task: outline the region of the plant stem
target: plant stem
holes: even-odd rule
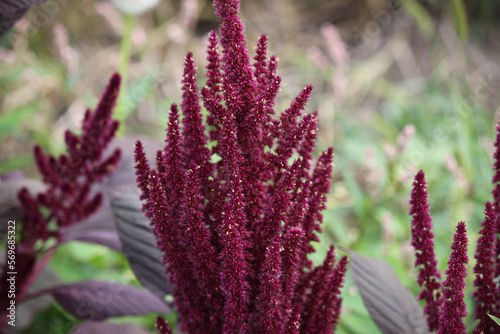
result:
[[[126,118],[125,101],[125,94],[127,87],[128,72],[132,50],[132,34],[135,26],[136,20],[136,16],[131,14],[124,14],[125,24],[125,29],[124,34],[122,38],[121,48],[120,55],[121,53],[121,58],[119,66],[118,71],[122,78],[122,83],[116,107],[114,112],[115,118],[123,124]],[[118,134],[122,134],[125,126],[121,126],[118,130]]]

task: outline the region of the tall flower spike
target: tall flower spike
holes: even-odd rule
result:
[[[300,254],[301,256],[300,248],[302,244],[304,236],[304,233],[300,227],[293,227],[284,235],[283,240],[282,263],[283,287],[283,310],[285,319],[292,322],[296,320],[291,318],[288,320],[292,313],[294,305],[292,303],[295,288],[299,278],[298,274],[300,269]]]
[[[308,243],[313,242],[319,242],[319,237],[313,233],[316,232],[321,233],[322,216],[320,212],[326,208],[326,194],[329,192],[331,183],[330,181],[332,169],[333,153],[333,149],[329,148],[326,152],[322,152],[318,160],[311,179],[310,195],[308,205],[308,210],[304,219],[303,227],[305,234],[305,243],[304,248],[308,254],[314,252],[314,247]],[[311,264],[307,264],[308,268]]]
[[[205,312],[212,319],[210,332],[216,332],[220,331],[220,321],[219,316],[222,312],[223,299],[218,288],[217,256],[216,251],[210,241],[210,234],[203,223],[201,190],[199,183],[197,169],[193,168],[187,170],[186,183],[183,199],[183,216],[179,224],[186,235],[187,256],[192,259],[193,265],[193,273],[198,279],[198,284],[200,291],[206,297],[201,305],[205,305]]]
[[[216,13],[220,18],[221,22],[220,30],[221,36],[221,44],[223,49],[224,79],[224,86],[230,85],[234,91],[238,93],[241,97],[235,105],[234,116],[237,129],[240,131],[240,126],[244,118],[244,106],[249,106],[253,105],[253,100],[252,93],[254,86],[250,61],[249,53],[246,46],[246,39],[243,33],[244,27],[237,15],[239,10],[239,0],[215,0],[214,5]],[[227,102],[232,99],[230,91],[225,88],[225,98]]]
[[[207,76],[206,87],[202,88],[201,94],[203,98],[203,102],[206,109],[211,111],[207,117],[207,124],[213,128],[210,131],[210,140],[214,141],[218,139],[219,136],[220,126],[222,122],[222,116],[224,113],[224,108],[220,103],[222,100],[222,75],[220,65],[220,59],[217,33],[212,29],[209,36],[209,41],[207,49],[207,59],[208,63],[206,67],[207,71],[206,78]]]
[[[172,334],[172,331],[168,324],[162,317],[158,316],[157,319],[156,325],[158,332],[158,334]]]
[[[19,251],[16,256],[16,270],[19,278],[16,282],[16,301],[21,303],[32,281],[44,268],[53,252],[47,252],[46,241],[49,237],[53,237],[57,240],[51,249],[59,245],[61,239],[62,228],[78,223],[97,211],[102,201],[102,194],[91,194],[91,187],[113,172],[119,163],[121,150],[117,149],[106,158],[102,157],[103,152],[110,143],[118,127],[118,122],[114,121],[111,116],[116,101],[121,79],[118,74],[113,74],[94,112],[87,109],[82,122],[82,132],[80,136],[66,130],[64,138],[67,152],[58,158],[45,154],[42,148],[38,146],[34,146],[34,154],[35,162],[46,186],[44,191],[35,196],[31,195],[27,188],[22,188],[17,195],[24,215],[22,228],[19,237],[15,239],[16,247]],[[0,298],[0,332],[4,327],[8,318],[4,312],[9,305],[9,298]],[[3,275],[1,275],[0,292],[6,292],[7,274],[13,270],[8,270],[8,261],[4,261]],[[41,255],[43,259],[37,262]]]
[[[465,287],[465,280],[467,273],[466,264],[468,263],[467,250],[467,240],[465,223],[460,222],[457,227],[453,243],[451,247],[452,250],[446,273],[447,278],[443,285],[442,291],[443,295],[443,303],[439,313],[439,326],[437,330],[437,334],[447,334],[451,333],[458,334],[466,334],[466,327],[462,320],[467,314],[463,290]]]
[[[120,150],[116,149],[109,157],[102,159],[102,153],[112,139],[118,127],[118,122],[111,119],[111,114],[116,102],[121,80],[119,74],[113,74],[94,112],[87,110],[82,123],[82,134],[79,136],[67,131],[64,136],[68,154],[61,155],[58,159],[46,155],[39,146],[35,146],[34,151],[35,161],[47,187],[47,191],[38,195],[36,199],[26,196],[25,190],[20,193],[20,200],[25,212],[40,211],[41,207],[45,207],[50,213],[49,217],[54,218],[56,225],[60,227],[70,225],[82,220],[94,213],[101,203],[101,194],[90,195],[90,185],[101,181],[103,177],[112,173],[116,168],[120,159]],[[39,228],[32,230],[28,228],[24,230],[24,238],[31,239],[43,239],[47,238],[46,228]],[[41,224],[39,215],[29,213],[27,225],[33,224],[37,226]],[[26,235],[30,231],[41,235]],[[36,219],[32,223],[28,222],[31,219]],[[51,234],[57,235],[58,231]],[[45,220],[42,224],[48,224]]]
[[[347,270],[348,258],[345,256],[343,256],[335,269],[330,286],[332,287],[333,294],[332,292],[325,298],[327,298],[325,310],[325,314],[323,318],[323,327],[320,327],[320,333],[328,334],[335,330],[339,319],[341,310],[342,300],[340,296],[343,285],[345,275]]]
[[[245,227],[247,222],[244,211],[244,199],[240,167],[242,163],[241,153],[237,146],[234,118],[230,114],[225,116],[220,142],[225,149],[220,151],[224,162],[223,171],[227,178],[229,185],[228,201],[223,209],[220,230],[221,238],[224,248],[221,255],[221,287],[225,294],[226,300],[224,312],[225,323],[222,333],[244,333],[247,327],[249,286],[246,277],[249,268],[246,251],[248,235]]]
[[[431,231],[432,226],[427,199],[428,195],[424,172],[420,170],[416,175],[414,180],[410,203],[411,208],[409,212],[413,217],[411,224],[412,241],[411,244],[414,247],[416,255],[415,267],[421,266],[418,275],[418,282],[419,286],[423,287],[422,292],[419,294],[418,299],[423,299],[427,302],[424,308],[424,313],[427,317],[428,327],[430,331],[436,330],[438,326],[439,310],[441,303],[440,285],[439,281],[441,277],[437,267],[437,261],[435,260],[433,236],[435,235]]]
[[[265,257],[264,263],[260,277],[261,285],[261,290],[257,305],[260,316],[260,326],[257,332],[264,334],[268,334],[281,333],[283,329],[284,324],[282,320],[283,316],[283,292],[280,278],[282,277],[281,265],[281,261],[282,241],[280,236],[276,235],[267,249]]]
[[[266,36],[260,37],[253,65],[247,50],[242,23],[238,17],[239,0],[215,0],[214,6],[221,20],[221,57],[215,32],[210,33],[208,48],[207,83],[200,93],[206,110],[210,142],[207,137],[200,111],[193,56],[189,53],[185,61],[182,109],[184,116],[181,125],[176,105],[171,106],[165,150],[157,153],[157,170],[150,169],[141,150],[136,151],[138,184],[147,203],[144,208],[151,221],[158,245],[163,252],[180,320],[180,329],[188,334],[203,333],[248,334],[258,332],[282,334],[314,333],[317,329],[322,333],[334,328],[341,302],[338,294],[347,261],[345,257],[336,267],[332,249],[323,266],[314,269],[307,255],[315,250],[309,243],[318,240],[316,232],[320,232],[321,214],[330,186],[333,150],[323,153],[311,174],[312,152],[317,133],[317,114],[301,116],[312,87],[307,86],[281,118],[271,117],[281,79],[276,74],[277,60],[274,56],[267,60]],[[306,301],[314,310],[306,309]],[[303,320],[305,315],[309,316],[307,324]],[[159,320],[160,332],[164,323]]]
[[[209,42],[207,50],[207,57],[208,65],[206,66],[207,70],[207,78],[206,87],[210,92],[212,97],[216,99],[218,103],[222,100],[222,96],[220,96],[221,91],[222,75],[220,67],[220,59],[218,41],[217,35],[216,31],[212,30],[209,36]],[[210,124],[212,125],[216,123]]]
[[[282,113],[280,119],[280,131],[278,139],[278,146],[276,149],[276,161],[278,169],[283,168],[287,161],[293,154],[293,150],[297,148],[305,133],[304,128],[299,126],[297,119],[301,115],[304,108],[311,95],[312,89],[312,85],[307,85],[291,104],[291,106]]]
[[[480,236],[477,242],[477,249],[475,255],[477,261],[474,267],[474,272],[476,276],[474,283],[476,290],[472,293],[476,298],[475,318],[480,320],[474,332],[475,334],[488,333],[493,333],[498,328],[488,314],[499,316],[495,308],[496,292],[494,280],[494,269],[495,241],[496,241],[494,220],[495,222],[495,211],[493,206],[490,202],[486,202],[485,207],[485,219],[482,224],[482,228],[479,232]]]
[[[196,83],[196,70],[192,52],[188,53],[185,60],[184,77],[182,81],[184,83],[183,90],[183,100],[181,105],[184,116],[183,120],[184,154],[186,164],[191,161],[200,169],[198,173],[205,196],[208,192],[208,179],[212,172],[212,166],[210,162],[210,150],[206,147],[207,143],[207,139],[204,133],[205,127],[202,122],[201,108],[199,102],[198,91],[198,87]]]
[[[495,152],[493,156],[494,161],[493,170],[496,171],[493,177],[492,182],[495,186],[492,191],[493,199],[493,205],[495,213],[494,225],[495,227],[495,233],[500,233],[500,123],[498,123],[496,129],[496,139],[494,145],[496,148]],[[500,276],[500,242],[497,238],[495,241],[495,253],[494,257],[495,261],[495,271],[494,276],[496,277]],[[500,282],[496,282],[496,296],[500,295]],[[500,311],[500,298],[496,298],[496,309]]]
[[[315,284],[309,296],[308,301],[304,310],[302,318],[303,324],[301,333],[310,333],[327,334],[332,333],[336,326],[340,312],[341,300],[339,296],[346,270],[348,259],[344,256],[334,269],[335,259],[334,247],[331,245],[323,265],[318,270],[313,280]]]
[[[135,167],[136,171],[136,176],[137,184],[142,193],[140,197],[141,200],[148,199],[149,195],[148,187],[149,183],[150,169],[142,143],[138,140],[135,144],[135,153],[134,155],[136,163]]]

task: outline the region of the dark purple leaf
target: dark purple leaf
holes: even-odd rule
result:
[[[88,224],[79,224],[67,229],[68,228],[63,229],[62,238],[61,240],[64,242],[74,240],[90,243],[106,246],[117,251],[121,251],[122,245],[116,230],[108,230]]]
[[[142,315],[152,313],[158,313],[163,314],[171,312],[165,302],[146,290],[135,287],[123,285],[117,283],[98,281],[83,281],[61,286],[50,290],[56,300],[71,314],[79,319],[86,320],[102,320],[111,317],[115,317],[131,315]]]
[[[61,240],[64,242],[75,240],[102,245],[121,252],[122,246],[113,219],[109,202],[108,200],[91,218],[84,222],[69,226],[61,229]]]
[[[142,327],[135,324],[119,324],[107,322],[99,322],[86,322],[75,327],[70,333],[73,334],[95,334],[99,333],[112,334],[151,334],[151,332]]]
[[[0,16],[6,14],[11,14],[19,11],[24,9],[28,9],[34,6],[39,5],[47,1],[48,0],[0,0]]]
[[[118,196],[113,199],[112,206],[118,228],[119,235],[123,245],[123,252],[129,261],[131,269],[143,286],[160,298],[164,298],[166,294],[171,294],[171,288],[167,281],[166,268],[162,260],[163,256],[160,250],[156,246],[156,241],[150,226],[150,223],[141,210],[141,203],[138,189],[134,187]]]
[[[0,36],[2,35],[10,29],[19,19],[25,15],[28,10],[29,9],[23,9],[13,13],[0,14]]]
[[[15,23],[18,20],[26,14],[30,7],[40,4],[48,0],[0,0],[0,36],[10,29]]]
[[[1,175],[0,176],[0,182],[17,181],[24,180],[25,178],[24,174],[22,171],[18,170],[14,170]]]
[[[351,250],[350,262],[355,284],[358,288],[363,299],[365,305],[372,318],[379,328],[385,334],[419,334],[428,333],[427,324],[423,315],[423,311],[416,300],[402,284],[389,263],[380,259],[363,257]]]

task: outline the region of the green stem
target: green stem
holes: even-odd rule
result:
[[[453,0],[452,3],[454,16],[456,27],[457,33],[462,41],[467,41],[469,34],[469,29],[466,8],[463,0]]]
[[[124,14],[125,24],[125,30],[122,39],[120,54],[121,54],[121,58],[119,66],[118,71],[122,78],[122,82],[119,96],[116,107],[114,112],[115,118],[122,123],[118,131],[119,134],[124,132],[124,126],[123,124],[126,118],[125,98],[125,94],[127,87],[128,72],[132,50],[132,34],[135,26],[136,20],[136,16],[129,14]]]

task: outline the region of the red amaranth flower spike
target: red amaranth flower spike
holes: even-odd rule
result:
[[[119,124],[111,117],[118,95],[121,79],[119,74],[113,74],[94,111],[86,110],[82,123],[82,134],[78,135],[66,130],[64,137],[67,153],[56,158],[45,153],[40,146],[34,146],[34,159],[46,188],[35,197],[24,187],[17,194],[24,215],[19,235],[15,240],[18,253],[16,259],[16,270],[19,278],[16,282],[16,302],[21,302],[30,287],[49,261],[52,255],[63,239],[63,229],[84,220],[97,211],[102,203],[102,195],[91,191],[94,185],[100,182],[117,168],[121,154],[119,149],[114,150],[109,156],[103,158],[103,153],[113,139]],[[5,283],[8,283],[6,275],[13,270],[7,270],[6,260],[0,285],[0,292],[5,293],[0,300],[0,310],[6,310],[10,299],[6,295],[7,289]],[[0,311],[0,331],[2,330],[7,319],[3,311]],[[48,246],[46,240],[53,236],[55,243]]]
[[[95,112],[87,111],[82,124],[82,135],[78,136],[66,130],[65,139],[68,155],[61,155],[58,159],[46,155],[38,145],[34,149],[35,161],[45,183],[48,187],[47,191],[38,195],[35,202],[29,200],[26,194],[20,193],[20,200],[25,212],[38,211],[42,206],[50,212],[50,219],[54,218],[57,226],[61,227],[73,224],[86,218],[96,211],[101,202],[101,195],[97,194],[90,198],[90,185],[101,181],[103,177],[112,173],[120,161],[120,152],[118,148],[106,159],[101,159],[103,151],[110,143],[118,127],[118,122],[111,119],[111,114],[116,102],[121,79],[119,75],[115,73],[111,78],[107,87],[100,100]],[[43,228],[33,229],[25,228],[22,238],[31,239],[37,239],[40,237],[43,241],[47,236]],[[31,225],[30,217],[34,218],[34,214],[29,214],[26,224]],[[30,231],[35,235],[27,235]],[[57,231],[52,233],[57,235]],[[41,233],[38,238],[37,233]]]
[[[171,329],[168,324],[162,317],[158,316],[157,318],[156,327],[158,331],[158,334],[171,334],[173,333]]]
[[[418,284],[423,288],[417,299],[423,299],[427,302],[424,308],[424,313],[427,317],[428,329],[432,332],[438,328],[439,309],[442,301],[440,292],[439,292],[441,285],[439,281],[441,277],[437,267],[437,261],[435,260],[433,236],[435,235],[431,231],[432,226],[427,199],[428,195],[424,172],[420,170],[416,175],[414,180],[410,203],[411,208],[409,214],[414,216],[411,223],[412,240],[411,244],[415,249],[416,256],[415,267],[420,267],[418,277]]]
[[[265,332],[274,334],[315,332],[316,328],[323,333],[334,328],[341,304],[339,294],[347,261],[345,257],[336,267],[332,249],[324,265],[314,269],[307,255],[315,250],[309,243],[318,239],[326,195],[330,188],[333,152],[332,148],[321,155],[315,168],[311,170],[312,153],[317,135],[317,117],[316,113],[301,116],[312,89],[308,85],[279,119],[273,118],[275,101],[281,79],[276,75],[277,57],[267,58],[267,36],[260,37],[253,64],[246,46],[242,23],[238,17],[239,2],[235,0],[216,0],[214,6],[221,20],[220,41],[222,54],[219,56],[217,36],[213,31],[209,37],[206,87],[201,89],[202,101],[207,113],[206,124],[202,122],[193,56],[189,52],[184,63],[182,124],[175,104],[171,108],[165,149],[156,155],[156,169],[150,169],[140,145],[136,149],[137,183],[146,202],[144,209],[151,222],[158,246],[163,251],[182,330],[187,333],[246,333]],[[314,306],[313,312],[306,307],[306,302]]]
[[[477,247],[475,255],[476,263],[474,267],[474,272],[476,275],[474,282],[476,289],[472,294],[476,299],[475,318],[480,320],[474,332],[475,334],[486,333],[494,333],[498,328],[488,314],[499,317],[496,308],[495,310],[496,290],[494,281],[495,247],[495,243],[497,239],[495,235],[495,210],[493,206],[490,202],[486,202],[485,207],[485,219],[482,224],[482,228],[479,232],[480,236],[477,242]]]
[[[340,297],[340,292],[347,267],[348,259],[344,255],[335,268],[335,254],[333,246],[330,246],[327,256],[322,266],[318,268],[314,271],[313,278],[314,285],[307,301],[302,319],[303,324],[301,332],[305,334],[310,333],[326,334],[331,333],[335,329],[340,313],[341,301]]]
[[[442,288],[443,302],[439,312],[439,326],[437,330],[437,334],[447,334],[451,333],[458,334],[466,334],[466,327],[462,320],[467,314],[463,290],[465,287],[465,280],[467,273],[466,264],[468,263],[467,248],[467,240],[465,223],[461,222],[457,226],[453,243],[451,247],[452,251],[448,263],[448,268],[445,273],[447,277]]]
[[[498,123],[496,129],[496,137],[494,145],[496,149],[493,156],[494,162],[493,169],[495,173],[493,177],[492,182],[495,186],[492,191],[493,199],[493,205],[495,213],[494,223],[495,229],[495,233],[500,233],[500,123]],[[496,277],[500,276],[500,242],[497,238],[495,241],[495,257],[494,255],[495,263],[495,271],[494,276]],[[500,295],[500,282],[496,282],[496,296]],[[496,309],[500,311],[500,298],[496,298]]]
[[[260,294],[257,299],[257,308],[259,313],[258,328],[256,332],[266,334],[281,333],[284,327],[283,316],[283,290],[281,278],[282,276],[282,265],[281,261],[282,241],[280,236],[276,235],[271,242],[265,253],[265,258],[259,279],[261,280]]]
[[[249,267],[247,249],[248,236],[246,228],[247,221],[244,210],[245,204],[240,166],[243,162],[240,151],[237,145],[236,134],[233,117],[230,113],[225,118],[221,135],[220,144],[224,149],[220,151],[223,163],[221,172],[226,176],[229,186],[227,190],[228,201],[224,206],[222,210],[221,224],[219,228],[223,247],[221,258],[221,288],[225,294],[226,300],[224,312],[225,321],[223,333],[235,333],[246,332],[247,327],[249,296],[249,284],[246,277]]]
[[[210,332],[215,332],[220,331],[221,326],[221,322],[218,317],[222,311],[223,297],[218,287],[219,275],[217,263],[217,256],[215,247],[210,243],[210,235],[203,222],[201,188],[199,182],[198,170],[195,167],[187,170],[185,190],[183,196],[183,214],[180,221],[180,226],[182,230],[186,235],[184,241],[186,244],[186,256],[192,260],[193,268],[193,275],[197,278],[198,292],[204,301],[200,304],[205,306],[205,312],[211,320],[211,327]]]
[[[331,279],[331,283],[328,285],[334,291],[326,296],[327,299],[325,303],[323,322],[323,326],[319,328],[321,333],[327,334],[330,333],[336,329],[336,325],[340,317],[341,310],[342,300],[340,296],[345,276],[347,270],[347,266],[349,261],[347,257],[343,256],[340,260],[336,267]]]
[[[197,168],[199,168],[198,175],[200,179],[200,184],[203,189],[205,197],[209,191],[209,178],[213,173],[213,167],[210,161],[210,151],[207,146],[207,139],[204,133],[205,127],[202,123],[202,117],[198,94],[198,87],[196,83],[196,69],[192,53],[188,53],[185,60],[185,66],[183,82],[183,98],[181,107],[184,115],[183,122],[183,141],[184,156],[186,164],[192,161]]]

